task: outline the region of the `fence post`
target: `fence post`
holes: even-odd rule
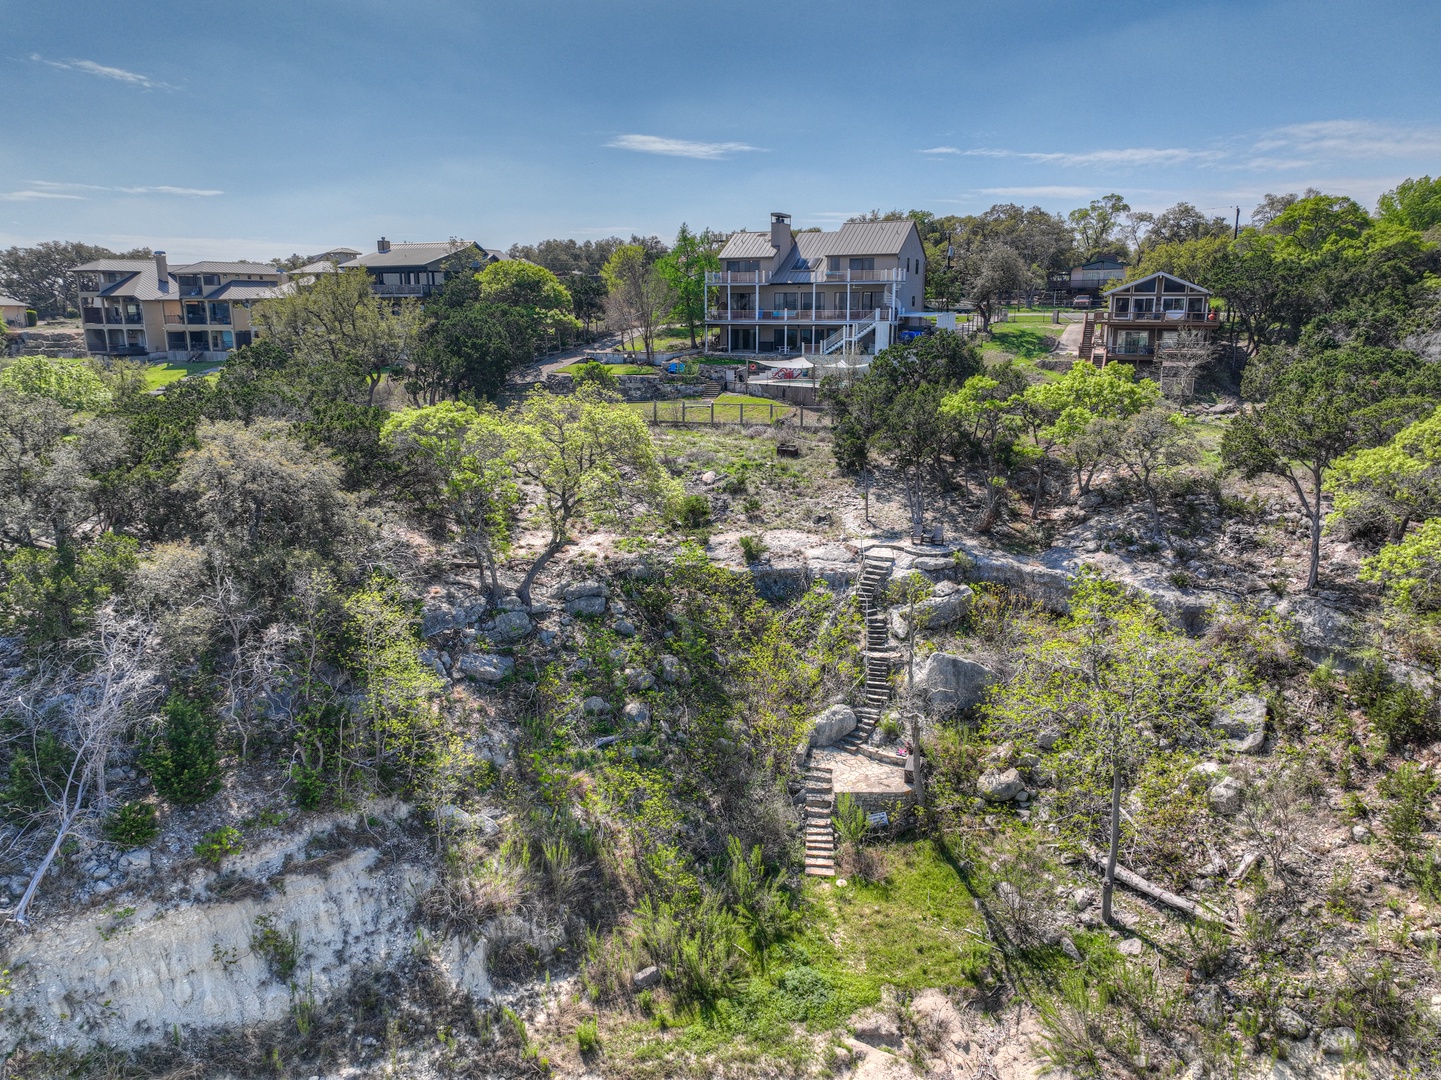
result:
[[[800,426],[803,430],[805,424],[806,407],[802,405],[800,407]]]
[[[741,402],[739,405],[739,425],[744,427],[744,413],[745,403]]]
[[[710,423],[713,427],[715,423],[715,410],[714,401],[712,400],[710,407]]]
[[[654,425],[658,425],[658,399],[653,398],[652,423]]]

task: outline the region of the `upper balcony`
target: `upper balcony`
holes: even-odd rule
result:
[[[739,285],[757,286],[774,283],[801,284],[898,283],[908,280],[908,274],[903,268],[875,270],[802,270],[796,269],[781,271],[707,271],[706,284],[710,286]]]
[[[373,294],[377,296],[400,297],[417,297],[429,295],[435,287],[427,284],[394,284],[372,283]]]
[[[713,308],[708,310],[705,321],[709,323],[784,324],[798,324],[862,322],[875,318],[883,322],[895,322],[896,310],[891,307],[876,308],[792,309],[735,309]]]
[[[1104,310],[1097,314],[1100,321],[1149,325],[1183,323],[1215,325],[1218,321],[1218,313],[1212,310],[1207,310],[1191,312],[1178,310],[1160,311],[1139,311],[1119,312]]]

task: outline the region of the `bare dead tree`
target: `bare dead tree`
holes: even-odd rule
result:
[[[1182,329],[1162,343],[1158,353],[1160,368],[1160,385],[1164,396],[1179,402],[1188,401],[1194,396],[1196,380],[1201,370],[1211,363],[1216,355],[1216,345],[1210,341],[1204,331]]]
[[[159,677],[152,665],[154,629],[142,619],[120,617],[108,609],[100,611],[95,627],[63,661],[35,673],[5,705],[20,718],[36,741],[44,731],[64,747],[70,762],[62,779],[52,784],[40,778],[47,809],[40,819],[54,821],[56,833],[11,918],[22,925],[28,925],[28,912],[43,879],[75,823],[90,809],[102,811],[109,805],[105,784],[106,765],[115,744],[131,719],[150,708],[159,690]]]

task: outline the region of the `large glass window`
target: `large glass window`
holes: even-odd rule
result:
[[[202,277],[203,285],[208,286],[218,286],[220,283],[220,276],[217,274],[203,274]]]
[[[727,272],[750,272],[759,270],[759,260],[728,260],[726,266]]]
[[[183,331],[167,331],[167,348],[171,351],[184,351],[186,348],[186,333]]]
[[[199,277],[196,275],[178,275],[178,281],[182,296],[193,296],[200,295],[201,290]]]
[[[189,331],[189,349],[196,351],[208,351],[209,337],[208,332],[204,331]]]
[[[799,309],[799,292],[775,292],[773,299],[774,310],[782,310],[793,311]]]
[[[187,302],[184,306],[185,322],[190,325],[204,325],[206,321],[206,305],[202,302]]]
[[[233,340],[231,331],[211,331],[211,347],[212,351],[230,351],[233,347]]]
[[[227,325],[231,324],[231,315],[230,304],[225,302],[212,302],[209,306],[209,320],[211,324]]]
[[[853,271],[867,271],[874,270],[875,266],[875,261],[873,257],[866,258],[849,258],[849,269]]]

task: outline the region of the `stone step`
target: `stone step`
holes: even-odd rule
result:
[[[808,876],[835,877],[836,873],[833,864],[830,866],[807,866],[805,871]]]

